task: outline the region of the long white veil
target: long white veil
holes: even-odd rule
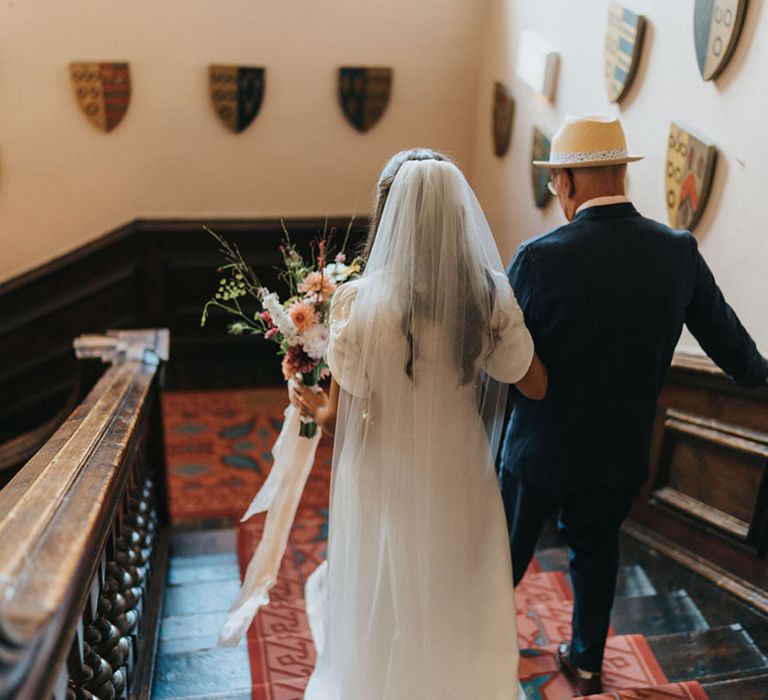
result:
[[[509,327],[522,324],[498,251],[482,209],[461,171],[448,161],[405,161],[393,181],[363,277],[338,289],[333,304],[328,365],[341,388],[334,449],[327,590],[320,659],[305,697],[450,698],[515,696],[517,663],[513,594],[502,508],[494,468],[509,381],[517,381],[528,368],[532,352]],[[477,678],[485,664],[496,676],[509,674],[506,693],[485,695]]]

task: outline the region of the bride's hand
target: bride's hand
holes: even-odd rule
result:
[[[291,402],[300,412],[302,416],[311,418],[317,422],[320,422],[321,415],[325,412],[329,402],[329,397],[323,390],[316,387],[313,388],[297,382],[291,382],[289,386],[289,397]]]

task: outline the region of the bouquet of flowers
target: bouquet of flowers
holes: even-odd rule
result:
[[[218,242],[226,263],[218,269],[222,276],[216,293],[204,306],[200,325],[206,325],[210,308],[219,308],[234,318],[228,327],[229,333],[259,335],[278,344],[278,355],[282,356],[282,370],[285,380],[297,379],[309,386],[314,386],[329,373],[324,358],[329,339],[328,318],[331,297],[338,285],[359,275],[362,270],[362,259],[358,257],[347,263],[346,248],[353,221],[351,220],[339,251],[334,253],[331,248],[335,230],[326,227],[312,243],[310,259],[305,259],[291,240],[287,230],[283,224],[284,241],[280,247],[284,265],[279,271],[279,278],[288,286],[289,296],[282,302],[277,293],[261,286],[254,272],[237,247],[210,229],[205,228]],[[318,428],[314,422],[302,419],[300,437],[314,437]]]

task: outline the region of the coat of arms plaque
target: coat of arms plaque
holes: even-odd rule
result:
[[[670,226],[676,229],[693,230],[700,219],[710,192],[717,150],[713,145],[704,142],[673,122],[669,133],[665,176],[666,192],[666,201]]]
[[[613,1],[609,6],[608,25],[606,34],[605,57],[604,61],[606,86],[608,97],[611,102],[619,102],[627,93],[637,70],[645,31],[645,17],[637,14]]]
[[[550,177],[550,173],[549,169],[536,166],[532,164],[531,169],[532,181],[535,205],[539,208],[545,208],[551,196],[547,186]],[[551,141],[540,129],[534,127],[533,134],[531,156],[531,160],[547,161],[550,155]]]
[[[222,122],[233,132],[240,133],[250,125],[257,115],[262,105],[265,83],[265,69],[260,67],[249,67],[230,65],[210,65],[209,70],[209,85],[212,102],[215,110]]]
[[[359,131],[366,132],[376,124],[382,116],[387,107],[389,101],[393,76],[392,68],[382,67],[340,67],[339,72],[339,99],[343,113],[352,126]]]
[[[127,112],[131,95],[131,84],[129,64],[125,62],[74,62],[70,64],[71,82],[74,94],[81,108],[91,123],[104,132],[110,132],[119,124]]]
[[[699,67],[703,80],[713,80],[723,71],[735,48],[743,23],[746,10],[747,0],[695,0],[694,19],[694,33],[696,52]]]
[[[504,156],[509,148],[515,103],[504,84],[500,82],[495,83],[493,114],[493,128],[494,148],[496,156],[500,157]]]

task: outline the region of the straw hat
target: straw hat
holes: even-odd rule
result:
[[[575,168],[608,166],[622,164],[641,160],[644,156],[628,155],[625,135],[620,121],[617,117],[601,115],[593,115],[581,117],[566,116],[564,124],[552,139],[549,161],[533,161],[533,165],[548,168]]]

